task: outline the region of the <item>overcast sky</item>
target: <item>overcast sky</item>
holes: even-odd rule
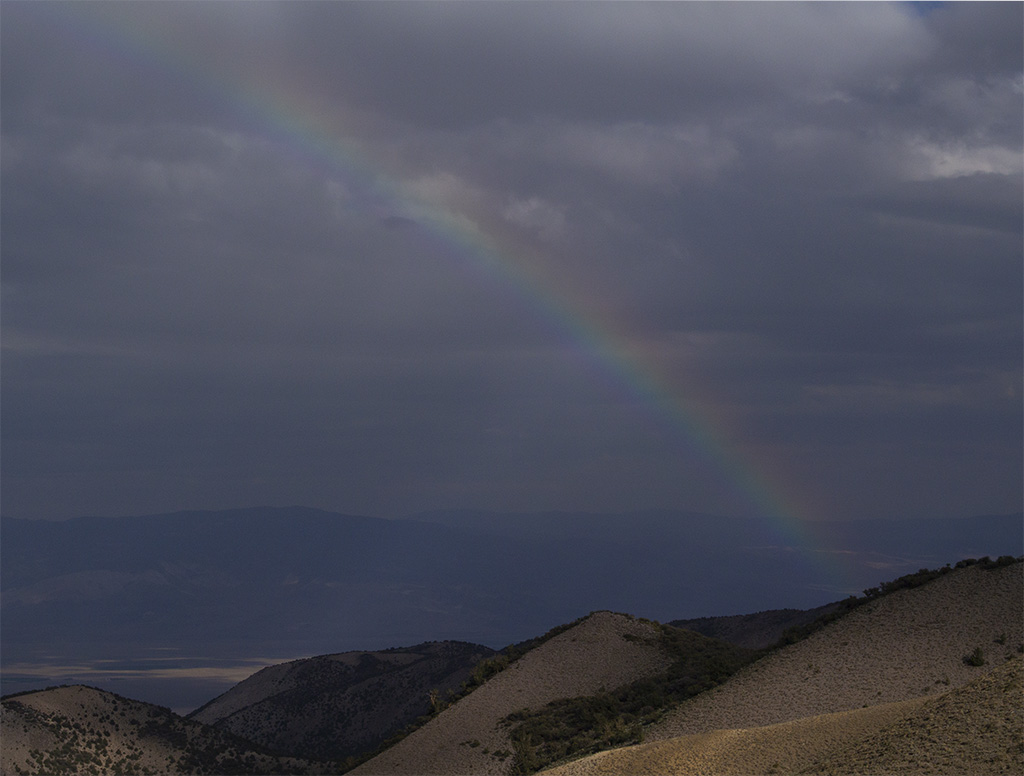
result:
[[[1022,493],[1022,4],[943,5],[726,3],[41,3],[6,0],[2,6],[2,513],[22,517],[140,514],[183,509],[298,504],[385,517],[445,507],[611,511],[668,507],[740,515],[784,510],[793,519],[966,515],[1020,510]]]

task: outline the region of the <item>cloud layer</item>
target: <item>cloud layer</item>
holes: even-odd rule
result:
[[[663,507],[730,512],[782,510],[807,518],[956,514],[1019,510],[1021,493],[1022,141],[1021,6],[1013,4],[675,4],[399,3],[11,4],[2,9],[3,513],[43,517],[294,503],[384,516],[440,507],[610,510]]]

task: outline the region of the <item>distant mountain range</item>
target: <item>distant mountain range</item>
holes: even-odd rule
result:
[[[116,518],[85,517],[59,522],[0,519],[0,600],[2,604],[2,675],[5,692],[73,680],[128,692],[145,687],[145,697],[181,708],[211,697],[210,661],[276,659],[454,640],[502,648],[594,610],[624,611],[662,621],[826,604],[903,573],[983,555],[1020,554],[1024,538],[1021,514],[970,518],[818,524],[815,534],[827,538],[827,546],[798,545],[772,522],[669,511],[622,514],[437,512],[396,520],[344,515],[293,506]],[[190,696],[162,694],[168,666],[194,678]],[[223,689],[238,680],[219,677]]]
[[[700,620],[705,629],[728,633],[728,640],[608,611],[595,612],[498,654],[473,644],[427,643],[414,648],[330,655],[278,665],[258,672],[185,719],[169,710],[89,687],[71,686],[4,697],[0,717],[0,773],[316,774],[335,773],[407,775],[529,774],[550,766],[558,776],[631,773],[726,774],[1020,773],[1024,768],[1020,703],[1024,684],[1024,561],[1005,557],[996,562],[961,563],[955,568],[907,575],[822,612],[781,611]],[[773,648],[757,651],[742,646],[788,621],[795,625]],[[353,730],[360,740],[341,745],[361,754],[346,760],[323,746]],[[429,708],[400,737],[384,740],[425,701]],[[465,676],[453,693],[440,691]]]

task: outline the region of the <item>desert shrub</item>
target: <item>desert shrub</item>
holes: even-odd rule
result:
[[[1006,555],[1002,556],[999,556],[995,561],[984,558],[979,561],[983,568],[988,569],[1000,568],[1024,560],[1024,557],[1017,557]]]
[[[967,665],[977,667],[984,665],[986,663],[983,652],[979,645],[970,655],[965,655],[963,658],[963,662]]]

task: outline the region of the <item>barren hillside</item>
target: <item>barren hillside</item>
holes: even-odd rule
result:
[[[955,570],[919,588],[903,590],[866,603],[803,641],[781,649],[738,673],[722,686],[686,702],[648,731],[647,740],[660,740],[684,734],[761,726],[822,714],[911,699],[961,685],[978,676],[979,668],[966,665],[963,658],[979,647],[989,660],[999,663],[1024,640],[1024,563],[989,569],[976,566]]]
[[[811,717],[763,727],[699,733],[600,753],[544,772],[547,776],[591,776],[715,774],[719,776],[743,776],[747,774],[802,773],[830,776],[889,774],[912,776],[928,774],[1018,774],[1024,771],[1022,698],[1024,669],[1019,655],[964,686],[928,697]]]
[[[508,774],[512,759],[512,746],[506,729],[498,724],[503,717],[525,707],[536,709],[555,699],[595,693],[604,688],[610,689],[643,677],[656,675],[668,667],[669,659],[658,645],[658,630],[654,625],[623,615],[598,612],[534,649],[396,745],[352,772],[358,774]]]
[[[3,744],[0,759],[0,773],[90,774],[125,773],[178,773],[201,774],[257,773],[270,774],[323,772],[322,767],[297,759],[276,757],[257,751],[247,742],[227,733],[181,718],[164,708],[124,698],[111,693],[84,686],[68,686],[5,698],[2,705]]]
[[[1024,638],[1024,563],[990,569],[973,566],[951,572],[923,586],[879,598],[851,612],[803,641],[785,648],[744,669],[722,685],[684,703],[647,731],[647,744],[605,752],[551,770],[560,776],[584,774],[630,774],[695,773],[736,774],[806,771],[827,774],[1021,773],[1024,754],[1020,649]]]
[[[832,776],[851,774],[866,776],[879,773],[922,774],[1024,774],[1024,660],[1018,655],[964,686],[947,692],[922,704],[903,719],[821,760],[805,772]]]

